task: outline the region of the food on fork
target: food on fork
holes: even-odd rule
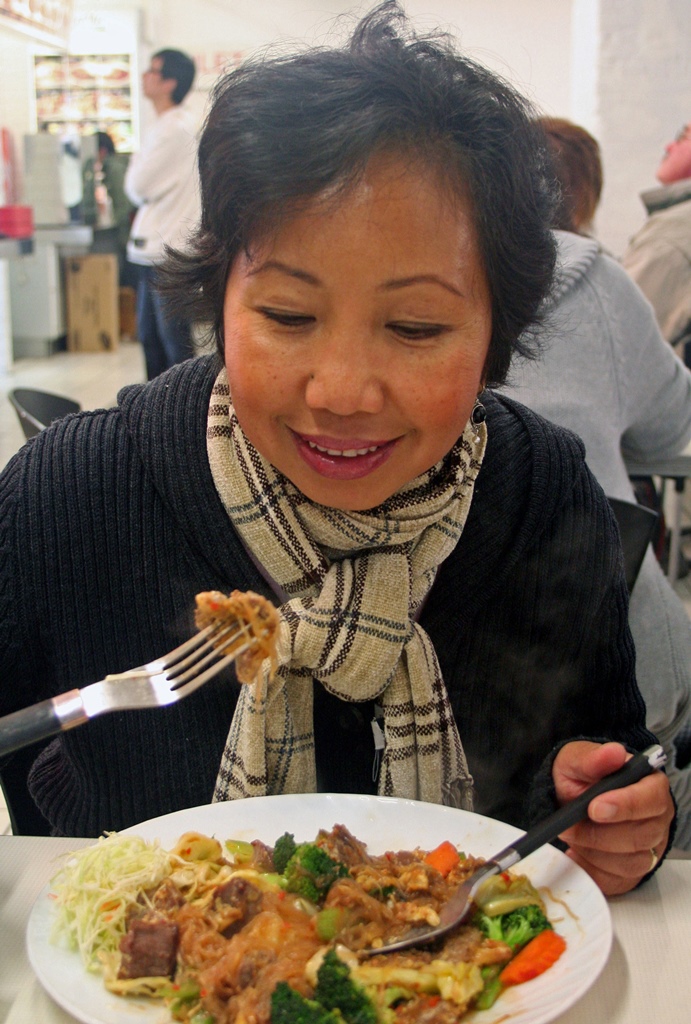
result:
[[[272,675],[276,666],[276,646],[280,617],[274,606],[264,597],[251,591],[242,592],[234,589],[229,596],[217,591],[202,592],[196,595],[195,625],[201,630],[207,627],[222,627],[215,645],[226,655],[241,647],[248,645],[238,656],[235,662],[238,681],[242,683],[255,683],[261,687],[263,662],[268,658],[271,664],[270,671]]]

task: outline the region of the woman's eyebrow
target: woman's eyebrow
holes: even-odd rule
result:
[[[444,279],[434,274],[423,274],[388,281],[379,286],[378,290],[392,290],[404,288],[419,283],[430,283],[438,285],[456,296],[463,298],[465,294]],[[314,286],[320,287],[324,284],[317,276],[278,260],[268,260],[255,268],[248,271],[248,276],[255,276],[267,270],[275,270]]]
[[[419,283],[430,283],[439,285],[456,296],[463,298],[465,294],[443,278],[433,274],[421,274],[400,279],[396,279],[385,282],[380,286],[379,290],[393,290],[407,287]]]
[[[322,286],[322,281],[314,275],[308,272],[289,265],[277,260],[269,260],[256,267],[248,271],[248,276],[255,276],[268,270],[276,270],[287,275],[315,286]]]

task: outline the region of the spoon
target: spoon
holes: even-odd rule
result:
[[[630,785],[663,766],[667,758],[662,746],[656,744],[634,755],[618,770],[604,777],[529,830],[513,843],[488,860],[461,884],[440,910],[438,925],[413,929],[405,936],[380,947],[358,950],[358,956],[365,957],[388,953],[431,942],[446,934],[465,920],[473,910],[473,899],[480,885],[488,878],[506,870],[545,844],[555,839],[567,828],[584,818],[590,801],[602,793]]]

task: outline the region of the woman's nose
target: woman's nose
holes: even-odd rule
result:
[[[380,373],[370,350],[372,346],[365,341],[358,341],[351,337],[332,339],[318,347],[311,364],[309,376],[306,387],[306,402],[310,408],[323,410],[342,416],[349,416],[358,413],[377,413],[382,410],[384,402],[384,390]]]

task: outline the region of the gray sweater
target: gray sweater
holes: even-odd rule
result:
[[[510,384],[503,391],[549,419],[578,433],[585,443],[586,461],[608,496],[635,502],[624,459],[646,460],[679,453],[691,438],[691,374],[661,335],[650,305],[617,262],[601,252],[595,240],[558,231],[559,269],[555,288],[551,297],[541,359],[535,362],[518,361],[511,367]],[[670,758],[668,772],[680,808],[676,844],[691,849],[691,770],[680,771],[674,767],[673,737],[691,721],[691,621],[666,579],[653,552],[649,548],[631,598],[629,619],[637,654],[637,678],[648,708],[648,724],[664,745]]]

